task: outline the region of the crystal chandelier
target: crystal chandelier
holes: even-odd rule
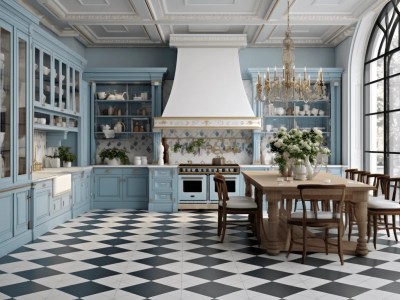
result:
[[[287,28],[283,42],[283,50],[282,55],[283,69],[282,71],[283,77],[277,76],[276,66],[274,70],[273,78],[270,77],[270,72],[269,68],[264,76],[258,75],[256,87],[256,99],[260,101],[265,101],[270,102],[278,100],[303,100],[306,102],[313,100],[326,99],[326,88],[323,79],[322,67],[319,70],[317,78],[312,88],[311,83],[311,79],[307,72],[306,66],[304,69],[303,75],[303,79],[300,73],[296,79],[295,64],[294,43],[291,37],[291,32],[289,20],[289,0],[287,2],[288,7],[287,20]]]

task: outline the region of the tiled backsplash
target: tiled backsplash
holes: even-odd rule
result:
[[[131,164],[133,164],[135,156],[146,156],[150,164],[153,159],[153,149],[152,135],[138,135],[127,139],[116,140],[112,139],[108,140],[98,140],[97,143],[96,164],[102,164],[101,160],[98,154],[102,149],[107,148],[112,148],[114,147],[122,149],[125,148],[128,152],[127,154],[129,158]]]
[[[162,136],[166,139],[169,150],[169,163],[172,164],[186,163],[190,161],[193,163],[211,163],[213,157],[223,156],[227,163],[252,164],[252,132],[248,130],[214,130],[196,129],[180,130],[172,129],[170,130],[164,130]],[[187,148],[190,143],[199,139],[203,139],[205,143],[201,146],[200,151],[195,150],[193,153],[188,153]]]

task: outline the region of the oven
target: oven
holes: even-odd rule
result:
[[[239,175],[224,175],[228,190],[228,195],[231,196],[239,196]],[[210,175],[209,178],[209,194],[210,192],[209,198],[211,202],[219,203],[218,202],[218,196],[214,180],[214,175]]]
[[[232,164],[220,166],[209,165],[201,164],[197,165],[189,164],[182,164],[178,166],[178,191],[179,209],[216,209],[218,204],[218,194],[217,194],[214,182],[214,174],[217,172],[221,173],[226,178],[229,196],[235,196],[239,195],[239,181],[240,167],[236,164]]]
[[[204,202],[204,200],[208,198],[208,180],[207,175],[190,175],[189,174],[185,175],[179,176],[178,186],[179,196],[180,203],[193,203]]]

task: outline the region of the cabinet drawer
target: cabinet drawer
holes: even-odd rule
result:
[[[52,188],[52,180],[47,180],[45,181],[39,182],[35,184],[35,190],[50,189]]]
[[[165,193],[159,192],[154,194],[154,201],[157,202],[173,202],[173,194],[171,193]]]
[[[113,168],[109,167],[111,168],[94,168],[94,174],[97,175],[122,175],[123,171],[123,169],[119,168]]]
[[[124,168],[123,170],[123,174],[126,175],[147,175],[148,173],[148,168],[140,167],[133,167],[131,168]]]
[[[172,189],[172,184],[173,186],[172,180],[156,180],[158,181],[154,181],[154,187],[153,185],[154,190],[159,191],[171,191]]]
[[[154,178],[163,178],[167,177],[168,178],[172,178],[174,176],[175,170],[176,169],[170,169],[164,168],[166,169],[157,169],[153,170]]]

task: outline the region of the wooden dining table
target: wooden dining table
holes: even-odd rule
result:
[[[246,196],[252,196],[254,189],[254,196],[257,202],[262,206],[263,196],[266,195],[268,217],[263,219],[263,224],[261,232],[261,242],[267,253],[271,255],[277,255],[282,251],[287,251],[289,246],[290,234],[287,224],[287,219],[292,210],[292,204],[293,199],[300,199],[300,195],[297,186],[300,184],[346,184],[346,194],[345,201],[350,201],[354,203],[355,217],[357,221],[358,229],[358,237],[357,241],[343,241],[343,253],[359,256],[363,256],[367,255],[368,251],[366,235],[367,233],[367,203],[370,190],[374,190],[373,186],[324,172],[319,172],[313,179],[305,181],[291,180],[280,176],[278,171],[243,171],[246,187]],[[308,246],[309,251],[325,252],[323,243]]]

